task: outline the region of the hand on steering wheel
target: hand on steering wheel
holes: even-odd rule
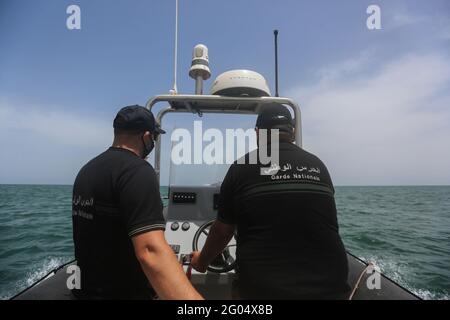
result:
[[[191,255],[191,261],[190,266],[200,273],[205,273],[207,270],[207,266],[204,265],[200,263],[199,259],[200,255],[200,252],[198,251],[193,251]]]
[[[202,234],[208,236],[209,232],[209,229],[216,220],[212,220],[203,224],[199,228],[194,236],[193,243],[193,253],[191,259],[191,263],[194,269],[200,272],[206,272],[206,270],[216,273],[225,273],[230,271],[234,269],[236,265],[236,261],[232,254],[233,248],[237,245],[233,236],[233,238],[223,252],[217,256],[209,266],[204,266],[199,263],[198,258],[200,254],[199,251],[199,239]]]

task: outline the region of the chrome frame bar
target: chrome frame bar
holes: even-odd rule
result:
[[[290,106],[294,112],[295,122],[295,144],[302,148],[302,134],[301,111],[299,105],[293,100],[288,98],[274,97],[228,97],[212,95],[162,95],[151,98],[147,103],[145,107],[151,111],[156,104],[160,102],[175,103],[183,103],[185,108],[174,108],[170,105],[160,110],[155,120],[161,125],[163,117],[169,113],[194,113],[199,111],[203,113],[230,114],[258,114],[259,108],[263,105],[269,103],[278,103]],[[155,147],[155,170],[157,175],[158,183],[160,178],[161,154],[161,137],[158,137]],[[215,102],[225,102],[236,105],[235,109],[231,108],[227,109],[218,108],[214,108]],[[192,104],[198,102],[211,103],[211,107],[204,107],[199,110],[192,108]],[[256,104],[255,110],[240,110],[239,106],[243,104],[252,104]]]

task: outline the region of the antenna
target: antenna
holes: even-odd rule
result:
[[[199,44],[194,47],[193,56],[189,73],[190,77],[196,80],[195,91],[195,95],[203,95],[203,81],[209,79],[211,75],[209,64],[208,49],[205,45]]]
[[[279,97],[278,83],[278,30],[274,30],[275,51],[275,96],[278,97]]]
[[[175,17],[175,34],[174,53],[174,82],[172,90],[170,90],[170,93],[174,95],[178,94],[177,93],[177,56],[178,36],[178,0],[175,0],[176,4]]]

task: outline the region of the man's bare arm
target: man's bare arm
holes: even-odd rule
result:
[[[201,295],[195,290],[185,275],[182,267],[177,260],[173,251],[167,243],[164,236],[164,232],[160,230],[156,230],[138,235],[132,238],[136,256],[143,270],[152,286],[158,295],[160,299],[191,300],[203,299]]]
[[[209,234],[206,241],[201,253],[197,252],[193,252],[192,255],[191,263],[194,269],[200,272],[206,272],[206,269],[210,264],[225,248],[233,236],[235,230],[235,226],[223,223],[218,220],[216,220],[210,229]]]

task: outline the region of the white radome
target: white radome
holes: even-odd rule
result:
[[[266,80],[262,75],[256,72],[248,70],[232,70],[220,74],[215,80],[211,88],[211,95],[234,96],[245,96],[254,97],[271,96],[270,90]]]

